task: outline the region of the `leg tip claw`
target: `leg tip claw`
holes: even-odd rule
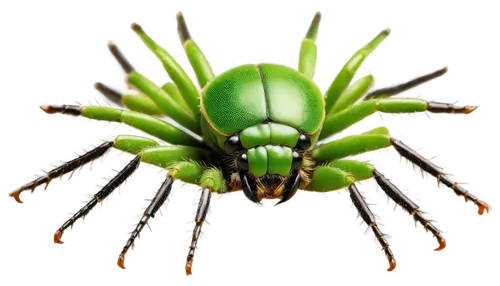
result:
[[[114,265],[122,272],[127,272],[128,270],[128,259],[125,255],[121,254],[118,254],[115,258],[113,262]]]
[[[490,210],[490,206],[486,203],[484,201],[478,200],[477,199],[476,205],[479,207],[478,212],[479,215],[483,215],[484,211],[485,211],[485,209],[488,214]]]
[[[58,244],[62,244],[65,242],[61,241],[61,240],[63,233],[63,231],[61,230],[57,230],[55,234],[54,235],[54,243]]]
[[[396,257],[392,257],[386,262],[384,270],[387,274],[392,274],[398,270],[401,263],[395,259],[397,258]]]
[[[432,252],[435,254],[440,254],[448,250],[448,238],[447,238],[443,235],[439,235],[439,237],[436,245],[432,248]]]
[[[182,274],[183,272],[185,277],[186,275],[186,278],[193,278],[194,274],[194,266],[192,262],[187,262],[182,265]]]
[[[7,196],[9,200],[9,201],[13,201],[15,202],[17,206],[23,206],[27,203],[23,200],[23,192],[22,188],[15,188],[17,189],[10,190]]]
[[[470,114],[471,113],[479,107],[477,106],[465,106],[464,109],[465,109],[464,113],[466,114]]]

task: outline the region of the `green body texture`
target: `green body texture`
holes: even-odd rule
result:
[[[286,125],[271,123],[267,124],[260,124],[247,128],[241,132],[240,137],[241,142],[243,147],[247,149],[255,146],[268,144],[279,145],[283,145],[293,147],[296,145],[299,134],[299,132],[294,128]]]
[[[268,120],[278,123],[287,125],[308,134],[314,134],[320,129],[324,118],[324,105],[320,90],[310,79],[290,68],[283,66],[271,64],[262,64],[258,65],[246,65],[234,68],[222,74],[216,78],[205,87],[201,96],[201,105],[203,114],[212,128],[221,134],[227,136],[242,130],[248,127],[253,126]]]
[[[255,177],[260,177],[266,174],[275,174],[283,176],[287,176],[291,169],[292,157],[292,149],[288,147],[272,145],[267,145],[265,146],[260,146],[256,148],[252,148],[247,151],[248,158],[249,164],[249,169]]]
[[[368,206],[355,186],[358,181],[374,178],[385,193],[405,210],[438,240],[440,250],[447,245],[439,230],[423,215],[418,206],[371,165],[348,157],[393,146],[398,153],[436,178],[440,182],[479,207],[479,215],[490,207],[452,180],[437,166],[400,141],[390,136],[387,128],[379,127],[364,133],[344,137],[328,142],[318,142],[338,133],[377,112],[392,113],[407,113],[422,112],[470,114],[476,106],[460,106],[411,98],[387,98],[446,73],[446,68],[399,85],[369,92],[374,80],[372,75],[364,76],[350,86],[356,72],[366,58],[390,33],[386,29],[353,55],[339,72],[324,95],[313,81],[317,53],[316,40],[321,16],[318,11],[301,43],[298,70],[282,65],[265,63],[236,66],[216,76],[202,51],[191,37],[182,13],[177,14],[179,38],[198,81],[199,91],[184,70],[170,54],[149,37],[139,25],[132,23],[132,28],[155,56],[160,60],[173,83],[169,82],[160,87],[137,71],[133,67],[113,43],[108,44],[109,49],[127,74],[126,83],[141,93],[123,95],[101,83],[94,86],[111,101],[125,109],[97,106],[57,105],[40,106],[48,114],[58,113],[89,118],[95,120],[124,123],[158,139],[129,135],[121,135],[100,145],[10,193],[21,204],[20,192],[31,191],[100,157],[112,148],[135,155],[134,159],[129,163],[79,210],[55,232],[54,243],[60,243],[64,232],[108,196],[144,162],[168,171],[164,182],[150,203],[119,256],[117,264],[124,269],[125,255],[143,228],[168,198],[175,180],[197,185],[202,189],[185,268],[187,275],[191,274],[194,256],[203,223],[207,214],[212,193],[222,194],[240,191],[252,202],[260,203],[262,199],[279,199],[278,205],[288,201],[300,190],[315,192],[327,192],[347,188],[353,203],[363,219],[373,231],[390,264],[389,272],[397,266],[394,257]]]

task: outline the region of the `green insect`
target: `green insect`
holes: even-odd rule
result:
[[[191,37],[181,12],[177,16],[179,37],[202,89],[200,93],[178,63],[149,37],[139,25],[132,23],[132,28],[146,45],[159,59],[173,82],[159,87],[134,69],[114,44],[109,44],[110,50],[127,74],[127,83],[139,91],[140,95],[123,95],[100,83],[95,87],[112,101],[125,107],[121,109],[97,106],[56,105],[40,106],[48,114],[59,113],[105,121],[122,122],[172,145],[162,147],[157,141],[140,136],[121,135],[70,161],[10,193],[21,204],[20,192],[34,189],[76,169],[100,157],[112,148],[135,154],[135,158],[128,164],[85,205],[59,228],[54,235],[54,242],[59,244],[65,231],[107,197],[137,169],[141,162],[150,164],[168,170],[168,175],[132,233],[118,259],[118,265],[123,268],[126,253],[144,227],[168,198],[174,181],[179,180],[200,186],[202,191],[195,219],[195,225],[185,267],[187,276],[191,273],[195,250],[210,203],[211,193],[223,194],[240,190],[252,203],[260,203],[262,199],[279,199],[278,204],[288,201],[300,190],[318,192],[327,192],[347,188],[351,198],[361,217],[373,231],[388,259],[390,272],[395,268],[396,262],[387,241],[377,225],[375,217],[356,187],[356,183],[373,177],[385,193],[435,236],[439,244],[435,250],[442,250],[447,244],[440,232],[412,201],[370,164],[364,162],[345,159],[350,156],[392,146],[404,157],[433,176],[460,196],[478,206],[480,215],[490,207],[446,176],[441,169],[398,140],[390,136],[387,128],[382,127],[322,144],[317,143],[336,134],[376,112],[395,113],[431,112],[468,114],[475,110],[475,106],[460,107],[452,104],[408,98],[395,99],[390,97],[425,82],[443,75],[446,68],[396,86],[368,92],[373,80],[373,76],[366,76],[350,85],[351,80],[363,61],[389,34],[389,30],[383,31],[351,57],[334,80],[324,95],[312,80],[316,62],[316,41],[321,15],[317,12],[301,45],[298,70],[275,64],[242,65],[215,76],[204,55]],[[166,116],[178,123],[178,127],[160,119]]]

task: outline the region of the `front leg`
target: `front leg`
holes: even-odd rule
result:
[[[446,102],[435,102],[420,98],[384,98],[382,99],[375,99],[367,100],[334,114],[327,116],[317,144],[320,145],[328,141],[336,135],[365,120],[380,112],[387,114],[397,114],[420,113],[429,112],[433,114],[447,114],[451,115],[470,114],[476,112],[480,105],[476,104],[466,104],[462,105]]]

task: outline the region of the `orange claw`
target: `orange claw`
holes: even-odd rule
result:
[[[448,250],[448,238],[441,234],[438,234],[437,239],[439,240],[436,245],[432,248],[432,252],[435,254],[440,254]]]
[[[395,259],[397,258],[393,256],[385,263],[385,266],[384,271],[388,273],[386,274],[392,274],[398,270],[401,263]]]
[[[490,210],[490,206],[486,203],[484,201],[478,200],[476,202],[476,206],[477,204],[479,208],[478,210],[478,214],[481,215],[483,215],[485,209],[488,214]]]
[[[23,206],[27,203],[23,200],[23,189],[20,187],[19,187],[9,191],[8,197],[10,201],[14,201],[19,206]]]
[[[114,265],[122,272],[127,272],[128,270],[128,258],[124,255],[120,253],[118,253],[113,262]]]
[[[194,275],[194,267],[192,262],[188,261],[189,262],[184,263],[184,265],[182,265],[182,271],[186,277],[187,278],[192,278]]]
[[[61,240],[63,234],[63,230],[62,232],[59,228],[59,231],[58,229],[54,235],[54,243],[61,244],[65,243],[62,241]]]

